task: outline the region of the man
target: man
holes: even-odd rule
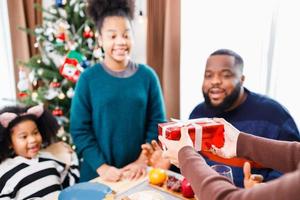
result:
[[[218,117],[223,118],[233,125],[238,129],[243,132],[251,133],[258,136],[279,140],[296,141],[300,141],[299,131],[293,119],[286,109],[277,102],[267,97],[250,91],[243,86],[245,78],[243,74],[243,60],[239,54],[227,49],[221,49],[212,53],[207,60],[202,88],[202,90],[205,101],[196,106],[190,115],[190,119],[205,117]],[[282,175],[278,172],[270,169],[260,168],[254,168],[252,172],[263,175],[265,181],[271,180]],[[243,187],[243,173],[242,166],[237,167],[231,166],[233,170],[234,181],[237,186]],[[207,164],[212,165],[219,163],[206,157]]]

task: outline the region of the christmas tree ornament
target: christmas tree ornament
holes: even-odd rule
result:
[[[49,11],[50,13],[56,15],[57,13],[57,9],[53,8],[52,7]]]
[[[67,93],[66,93],[68,98],[70,98],[71,99],[74,95],[74,90],[71,86],[67,91]]]
[[[43,45],[46,45],[44,47],[46,52],[52,52],[54,49],[54,45],[51,44],[53,43],[48,43]]]
[[[66,39],[66,34],[64,33],[60,33],[56,35],[56,38],[57,42],[64,42]]]
[[[87,41],[88,47],[91,51],[94,47],[94,40],[92,38],[88,38]]]
[[[68,50],[74,51],[78,46],[78,43],[74,41],[67,41],[65,48],[66,52]]]
[[[81,18],[85,17],[85,15],[83,11],[81,10],[79,13],[80,17],[83,17]]]
[[[54,78],[52,82],[50,83],[50,87],[55,88],[59,88],[61,85],[61,83],[57,81],[57,78]]]
[[[19,98],[22,99],[28,97],[28,93],[26,92],[19,92],[18,95]]]
[[[39,35],[44,32],[43,28],[38,27],[36,28],[35,28],[34,32],[38,35]]]
[[[52,42],[54,39],[53,35],[49,35],[48,38],[48,40]]]
[[[55,37],[58,43],[59,42],[64,42],[69,40],[68,33],[69,28],[70,30],[70,26],[68,22],[62,19],[57,20],[54,24],[53,23],[55,33]]]
[[[60,68],[60,74],[67,79],[74,83],[76,83],[78,79],[80,74],[81,74],[81,71],[78,66],[79,65],[78,61],[74,59],[66,58],[65,62],[64,63]]]
[[[33,87],[36,87],[38,84],[38,80],[36,79],[35,78],[32,82]]]
[[[55,31],[53,27],[47,27],[44,32],[44,35],[47,36],[51,35],[55,33]]]
[[[76,51],[72,50],[74,51],[70,51],[67,56],[68,58],[77,60],[79,64],[79,67],[84,68],[90,67],[89,66],[89,62],[88,62],[86,57],[80,53]],[[81,70],[82,72],[82,69]]]
[[[67,137],[65,136],[63,136],[62,139],[62,141],[65,141],[63,142],[67,141]]]
[[[76,0],[70,0],[70,6],[74,6],[74,5],[76,2]]]
[[[45,92],[44,98],[48,100],[52,100],[58,96],[59,94],[58,90],[53,88],[49,88],[46,93]]]
[[[80,6],[79,5],[77,2],[74,6],[74,12],[78,13],[79,11]]]
[[[58,106],[56,107],[55,108],[52,112],[53,115],[56,116],[62,116],[63,114],[63,110],[59,107]]]
[[[32,92],[31,97],[31,99],[35,102],[37,102],[38,97],[38,93],[36,92]]]
[[[58,95],[58,97],[61,101],[62,100],[65,98],[65,94],[61,91]]]
[[[99,59],[103,57],[102,49],[100,47],[96,47],[93,51],[93,55],[94,57]]]
[[[92,38],[94,35],[90,27],[89,26],[85,26],[83,34],[84,39],[85,38]]]
[[[62,7],[66,4],[66,0],[55,0],[55,5],[58,7]]]
[[[44,74],[44,69],[38,69],[37,73],[40,77],[41,76]]]
[[[65,135],[65,131],[63,126],[61,126],[58,131],[57,134],[58,137],[60,138],[64,136]]]
[[[29,84],[27,79],[25,70],[21,67],[20,66],[18,74],[19,80],[17,84],[17,87],[20,92],[23,92],[29,89]]]
[[[68,18],[68,15],[65,9],[59,9],[58,11],[61,18],[66,19]]]
[[[38,48],[39,47],[39,43],[37,42],[35,42],[34,45],[35,48]]]

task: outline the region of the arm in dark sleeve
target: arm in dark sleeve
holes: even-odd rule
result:
[[[266,167],[271,168],[277,170],[281,172],[287,172],[295,170],[300,160],[300,142],[291,142],[274,140],[255,136],[250,134],[240,133],[237,144],[237,156],[256,161]]]
[[[75,94],[72,100],[71,111],[71,119],[70,126],[71,134],[75,143],[77,152],[82,155],[85,161],[96,171],[102,164],[106,163],[105,158],[96,140],[93,129],[92,124],[92,107],[90,104],[90,93],[88,84],[88,80],[85,79],[83,75],[81,75],[78,82],[77,81],[76,87]]]
[[[158,134],[157,132],[158,128],[158,123],[161,123],[166,121],[164,104],[163,97],[159,80],[157,76],[154,71],[152,71],[150,79],[150,84],[148,100],[147,113],[147,118],[146,127],[147,125],[146,131],[147,135],[146,136],[146,142],[150,143],[153,139],[157,140]]]
[[[187,179],[191,184],[196,196],[200,199],[219,200],[253,200],[266,199],[279,200],[283,199],[296,200],[299,198],[300,192],[299,188],[300,186],[300,169],[292,173],[285,175],[280,178],[270,182],[254,187],[250,189],[244,189],[238,188],[230,183],[228,179],[218,174],[207,165],[201,155],[194,151],[193,147],[183,147],[179,152],[179,162],[182,175],[187,178]]]

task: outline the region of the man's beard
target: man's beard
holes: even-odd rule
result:
[[[230,94],[224,98],[223,102],[218,105],[214,105],[212,104],[210,99],[208,95],[208,93],[203,92],[204,99],[207,106],[217,112],[223,112],[229,109],[236,101],[239,97],[240,92],[241,88],[241,83],[238,83],[235,87],[231,94]]]

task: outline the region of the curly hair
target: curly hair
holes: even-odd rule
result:
[[[135,1],[136,0],[88,0],[87,12],[89,16],[93,19],[98,28],[98,30],[101,30],[103,23],[103,22],[106,17],[117,16],[128,18],[130,21],[134,19]]]
[[[43,113],[40,117],[36,117],[35,115],[31,114],[22,115],[31,107],[9,106],[11,107],[7,107],[3,108],[0,112],[0,115],[5,112],[14,113],[18,116],[10,122],[7,127],[2,126],[1,122],[0,125],[0,163],[12,155],[12,150],[10,149],[11,143],[11,131],[13,127],[22,122],[28,120],[35,122],[42,137],[44,147],[56,141],[56,134],[60,127],[57,121],[53,115],[52,116],[51,112],[45,109]]]

